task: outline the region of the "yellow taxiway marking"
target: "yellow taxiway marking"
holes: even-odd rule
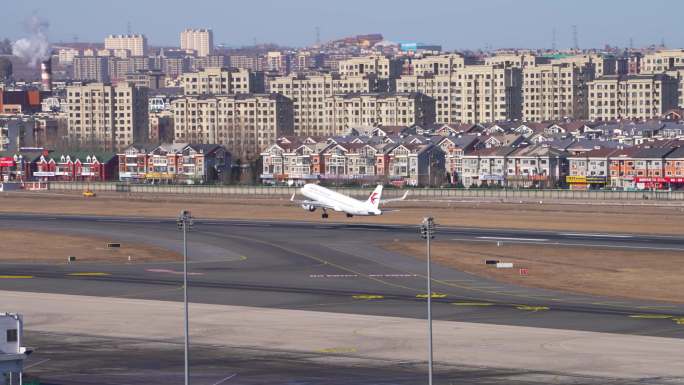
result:
[[[0,275],[0,279],[29,279],[34,278],[33,276],[29,275]]]
[[[672,319],[676,324],[680,325],[684,325],[684,317],[678,317],[676,318],[672,318]]]
[[[357,349],[352,347],[334,347],[332,348],[327,348],[319,350],[318,351],[319,353],[340,354],[349,353],[353,353],[357,352]]]
[[[482,302],[454,302],[456,303],[452,303],[452,305],[457,306],[472,306],[483,307],[490,306],[494,305],[492,303]]]
[[[107,276],[111,275],[109,273],[99,272],[78,272],[74,273],[70,273],[67,275],[72,276]]]
[[[629,318],[648,319],[668,319],[673,317],[669,315],[657,314],[637,314],[635,315],[630,315]]]
[[[447,294],[437,293],[432,293],[431,298],[446,298],[447,296]],[[420,294],[416,295],[416,298],[426,298],[429,296],[426,294]]]
[[[385,297],[381,295],[373,295],[365,294],[363,295],[355,295],[351,297],[354,299],[365,300],[382,299]]]
[[[514,305],[518,310],[529,311],[533,312],[544,311],[549,310],[549,307],[543,306],[539,306],[519,305]]]

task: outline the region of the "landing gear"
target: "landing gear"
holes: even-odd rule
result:
[[[350,214],[348,213],[346,214],[347,218],[352,218],[353,216],[353,214]]]
[[[327,219],[328,218],[328,214],[324,208],[323,210],[322,217],[323,219]]]

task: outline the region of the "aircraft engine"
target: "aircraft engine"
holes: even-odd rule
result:
[[[304,204],[303,206],[302,204],[302,209],[303,208],[311,212],[314,212],[316,210],[316,206],[310,205],[308,205]]]

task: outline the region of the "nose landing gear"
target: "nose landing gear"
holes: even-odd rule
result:
[[[327,219],[328,218],[328,214],[326,210],[324,208],[323,210],[322,217],[323,219]]]

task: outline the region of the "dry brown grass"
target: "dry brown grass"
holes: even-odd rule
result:
[[[67,263],[67,256],[75,256],[78,262],[98,262],[119,263],[128,262],[128,256],[132,256],[132,262],[167,261],[183,260],[179,254],[162,248],[140,244],[131,244],[123,242],[120,248],[107,249],[105,244],[113,240],[88,236],[81,236],[21,230],[3,229],[0,251],[0,262],[34,262]]]
[[[684,303],[684,253],[671,251],[644,251],[578,247],[508,244],[504,242],[500,248],[495,244],[458,241],[434,241],[432,249],[433,260],[437,263],[464,271],[469,273],[519,285],[606,296]],[[424,259],[425,247],[424,242],[415,242],[396,242],[386,247],[392,250]],[[498,269],[484,264],[486,259],[493,259],[514,263],[514,269]],[[520,276],[518,268],[529,268],[529,276]]]
[[[474,202],[423,202],[411,200],[394,205],[401,211],[386,214],[380,217],[357,217],[350,219],[341,214],[332,213],[329,220],[345,222],[418,224],[424,216],[433,215],[439,224],[453,226],[578,231],[684,235],[684,206],[641,206],[570,204],[553,204]],[[227,197],[217,198],[197,196],[155,195],[100,194],[95,198],[85,198],[75,193],[10,193],[0,195],[0,212],[16,212],[62,214],[175,217],[181,208],[190,209],[197,218],[276,219],[321,221],[320,212],[310,213],[290,204],[288,197],[275,198],[253,197]]]

